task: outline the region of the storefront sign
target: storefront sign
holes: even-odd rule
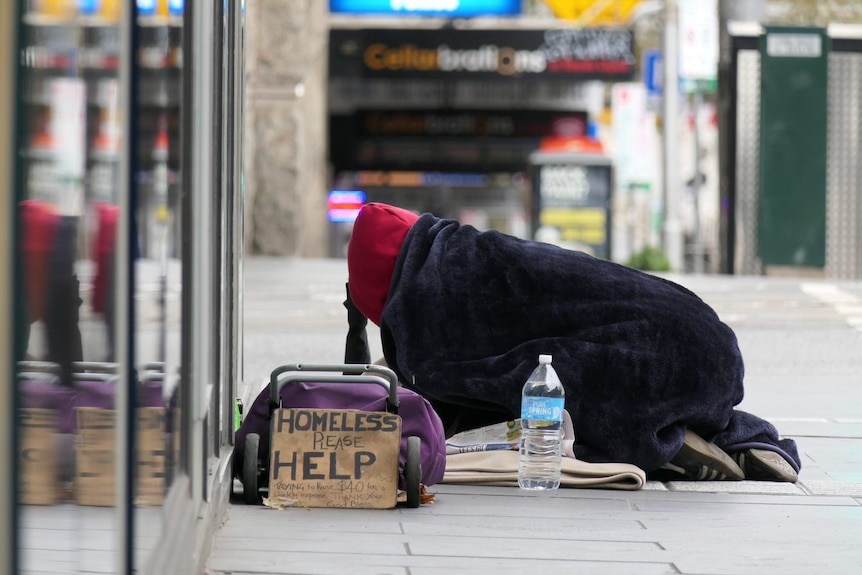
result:
[[[360,211],[366,200],[366,194],[360,190],[331,190],[328,196],[327,218],[330,222],[343,223],[350,223],[355,221]]]
[[[766,36],[766,52],[769,57],[786,57],[817,58],[821,56],[823,51],[822,46],[823,43],[821,35],[809,33],[774,33]]]
[[[580,136],[586,133],[586,113],[541,111],[461,111],[457,112],[422,110],[389,111],[381,110],[358,111],[360,137],[492,137],[496,138],[517,137],[539,138],[552,135],[559,136]]]
[[[584,26],[609,25],[620,25],[628,22],[635,8],[639,5],[641,0],[543,0],[551,9],[556,17],[565,20],[573,21],[575,25]]]
[[[719,51],[719,29],[717,0],[678,0],[679,22],[679,77],[682,88],[687,92],[716,92],[717,82]]]
[[[612,182],[610,161],[602,156],[591,157],[585,155],[536,153],[531,156],[533,167],[533,188],[534,206],[533,221],[534,237],[539,240],[586,252],[601,258],[610,258],[610,203]]]
[[[577,29],[530,30],[463,30],[441,29],[403,30],[395,29],[335,30],[331,33],[332,58],[330,67],[333,76],[392,77],[404,78],[499,77],[575,77],[579,79],[631,79],[634,71],[633,37],[630,30],[618,28],[581,28]]]
[[[337,13],[379,15],[398,15],[452,17],[471,17],[487,15],[506,16],[515,16],[521,13],[521,0],[330,0],[330,13]]]

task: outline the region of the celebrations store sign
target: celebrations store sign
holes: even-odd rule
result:
[[[330,36],[332,76],[375,78],[528,78],[532,77],[551,78],[625,80],[633,77],[635,59],[631,30],[616,28],[583,28],[578,29],[528,30],[477,30],[427,29],[399,30],[387,29],[333,30]]]

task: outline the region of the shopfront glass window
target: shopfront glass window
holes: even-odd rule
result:
[[[180,181],[180,88],[182,73],[182,3],[175,0],[138,0],[134,34],[125,32],[128,4],[119,0],[31,0],[22,3],[19,76],[22,97],[16,108],[22,124],[18,153],[21,186],[16,192],[21,272],[16,288],[21,329],[17,373],[20,425],[19,491],[21,568],[24,573],[114,573],[127,550],[119,533],[129,530],[126,517],[132,517],[135,564],[144,565],[164,532],[163,504],[180,467],[179,397],[181,252]],[[128,451],[123,437],[134,437],[131,466],[117,468],[117,450]],[[132,411],[121,409],[122,398],[132,397]],[[128,169],[130,185],[122,185],[124,164]],[[134,490],[124,500],[122,487],[134,484]],[[123,69],[123,53],[135,63]],[[135,428],[131,436],[123,436],[126,425]],[[130,422],[121,420],[122,413],[130,413]]]
[[[115,252],[119,204],[117,189],[122,113],[119,103],[119,80],[121,3],[108,1],[31,0],[22,15],[20,81],[24,89],[17,113],[23,117],[23,134],[19,142],[19,166],[24,184],[18,192],[19,242],[23,271],[17,295],[24,311],[23,354],[17,366],[20,407],[20,470],[19,483],[21,564],[24,572],[62,573],[115,571],[118,521],[114,454],[116,447],[116,389],[119,371],[114,342],[115,311],[114,269],[121,256]]]
[[[136,71],[137,88],[136,95],[134,186],[133,247],[135,298],[133,341],[138,383],[136,436],[137,447],[135,505],[135,555],[138,566],[144,566],[151,560],[160,535],[171,530],[163,521],[162,509],[172,483],[181,468],[181,407],[179,381],[181,347],[182,228],[181,205],[181,90],[183,67],[183,0],[138,0]]]

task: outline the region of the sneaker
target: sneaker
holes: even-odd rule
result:
[[[744,480],[745,475],[739,465],[726,453],[716,445],[708,442],[690,430],[686,430],[683,445],[671,461],[661,468],[679,475],[679,479],[690,480]]]
[[[783,456],[776,452],[764,449],[752,449],[735,452],[732,456],[734,460],[743,471],[746,479],[766,481],[780,481],[794,483],[798,480],[798,473]]]

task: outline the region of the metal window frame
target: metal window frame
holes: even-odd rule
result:
[[[120,23],[120,60],[118,68],[118,108],[123,111],[123,126],[118,165],[117,200],[120,216],[117,223],[116,242],[116,253],[125,254],[124,265],[116,265],[114,271],[115,309],[115,331],[114,338],[115,360],[119,366],[115,402],[116,419],[115,438],[115,471],[117,526],[115,535],[116,555],[116,568],[118,573],[130,573],[134,571],[134,486],[136,466],[136,452],[135,397],[132,384],[136,379],[134,346],[135,348],[135,260],[132,256],[131,239],[136,232],[134,212],[137,201],[135,177],[137,165],[137,115],[131,112],[137,109],[137,62],[135,58],[137,51],[137,8],[132,2],[123,8]]]
[[[19,538],[18,533],[17,481],[18,475],[17,452],[18,440],[17,403],[14,385],[6,384],[0,392],[0,405],[4,406],[0,435],[0,459],[8,472],[0,474],[0,575],[13,574],[19,572],[18,555]],[[0,170],[2,186],[9,190],[19,190],[16,184],[17,172],[14,140],[18,130],[5,128],[17,125],[15,110],[17,99],[17,60],[15,56],[19,33],[18,2],[4,2],[0,8]],[[0,227],[7,231],[0,240],[0,287],[0,309],[8,310],[4,320],[0,324],[0,365],[6,366],[6,382],[15,382],[15,320],[9,320],[17,315],[8,313],[14,306],[14,283],[15,242],[13,238],[18,237],[16,221],[14,216],[17,194],[11,193],[0,202]]]
[[[185,70],[182,86],[183,131],[182,154],[183,159],[182,184],[184,191],[182,205],[184,237],[182,252],[182,330],[181,400],[185,413],[181,423],[183,451],[180,465],[189,477],[192,503],[196,507],[204,500],[207,472],[206,441],[205,437],[215,373],[213,351],[215,342],[213,320],[214,301],[212,285],[214,277],[213,263],[215,259],[211,223],[215,215],[212,146],[213,141],[212,120],[214,110],[208,92],[213,86],[213,4],[209,2],[187,3],[184,25],[183,50]]]

